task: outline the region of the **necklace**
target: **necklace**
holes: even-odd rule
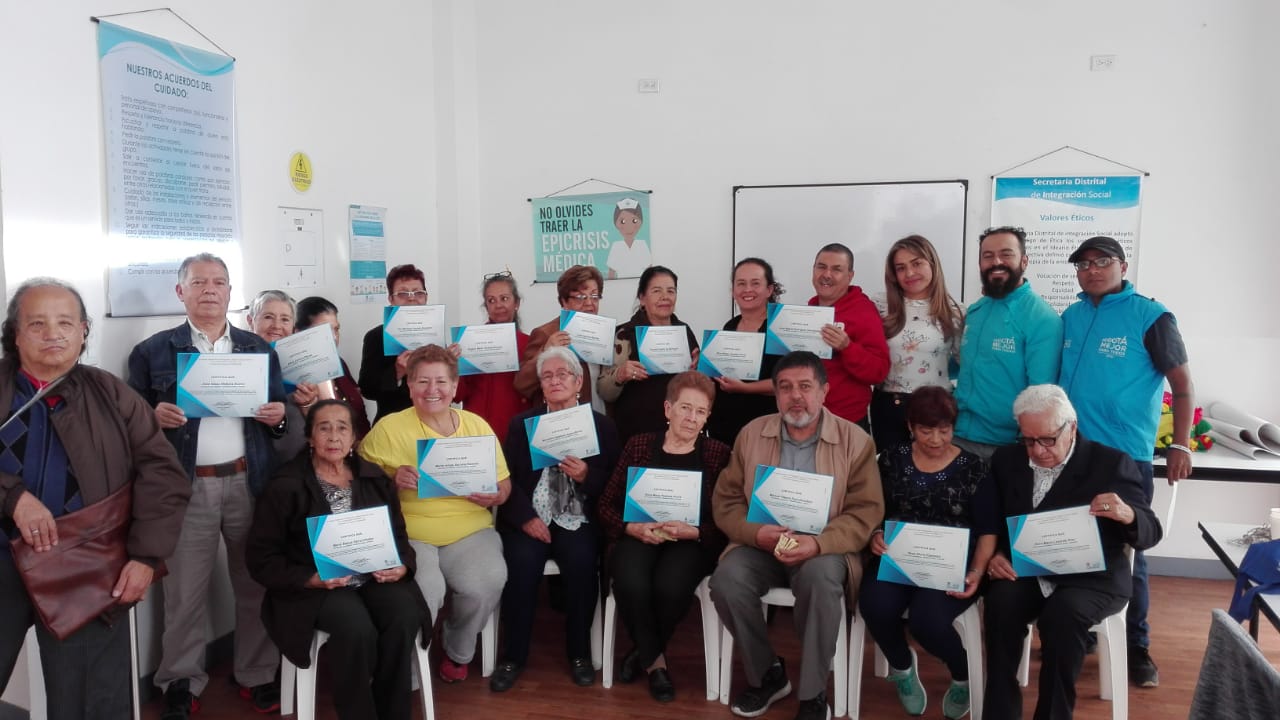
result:
[[[448,433],[436,431],[436,434],[446,437],[452,437],[458,430],[460,424],[452,409],[449,409],[449,415],[452,427]],[[422,419],[415,414],[425,438],[430,439],[430,435],[427,431],[427,425],[423,423]],[[434,426],[431,430],[435,431]]]

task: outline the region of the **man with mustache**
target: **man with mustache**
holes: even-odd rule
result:
[[[854,260],[852,251],[841,243],[831,243],[819,249],[813,265],[812,282],[816,295],[808,301],[809,306],[834,306],[834,322],[822,328],[822,340],[832,348],[832,358],[823,361],[831,386],[825,405],[835,414],[870,431],[867,415],[871,396],[871,386],[884,382],[890,367],[890,357],[881,319],[874,304],[859,287],[851,284],[854,276]]]
[[[824,362],[811,352],[799,351],[784,356],[775,367],[773,382],[779,413],[754,419],[739,432],[729,464],[718,478],[711,506],[716,524],[731,541],[710,581],[711,595],[719,615],[735,639],[749,686],[732,700],[731,712],[742,717],[757,717],[792,690],[782,661],[770,645],[759,599],[772,587],[790,587],[795,595],[795,624],[801,643],[798,720],[825,720],[831,716],[824,692],[841,621],[856,598],[863,566],[861,554],[872,532],[883,519],[884,503],[873,443],[866,431],[823,407],[829,388]],[[758,468],[768,466],[832,476],[833,480],[827,523],[818,535],[802,534],[782,526],[749,521],[747,515]]]
[[[1058,377],[1063,337],[1062,321],[1050,305],[1034,292],[1023,276],[1029,261],[1026,255],[1026,233],[1022,228],[1006,226],[986,229],[980,236],[979,264],[984,296],[968,308],[960,353],[960,370],[955,394],[959,409],[955,430],[955,444],[988,460],[997,447],[1013,443],[1018,437],[1018,426],[1012,414],[1013,401],[1020,391],[1031,385],[1056,383]]]
[[[188,313],[181,325],[158,332],[135,346],[128,359],[128,384],[148,402],[191,482],[192,496],[163,586],[165,611],[161,659],[153,680],[166,694],[161,720],[185,720],[200,708],[199,697],[209,681],[205,667],[208,594],[221,537],[225,541],[228,572],[236,601],[234,675],[243,696],[262,714],[279,709],[279,688],[274,678],[280,657],[259,616],[265,589],[251,578],[245,564],[245,548],[252,520],[254,499],[266,486],[272,463],[272,440],[282,436],[286,428],[283,382],[278,358],[266,341],[254,334],[232,326],[226,318],[232,289],[226,262],[213,254],[201,253],[182,260],[175,291]],[[268,399],[252,417],[188,417],[177,403],[179,353],[258,353],[268,355]]]

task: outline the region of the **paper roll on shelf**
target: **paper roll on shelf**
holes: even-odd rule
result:
[[[1210,404],[1204,413],[1210,417],[1210,422],[1220,434],[1232,436],[1245,443],[1268,450],[1272,453],[1280,455],[1280,426],[1224,402],[1219,401]],[[1231,431],[1222,431],[1219,426],[1233,426]]]

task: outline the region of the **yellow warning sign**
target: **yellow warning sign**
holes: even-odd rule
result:
[[[304,152],[295,152],[290,159],[290,179],[294,189],[300,192],[304,192],[308,191],[312,183],[312,166],[310,158]]]

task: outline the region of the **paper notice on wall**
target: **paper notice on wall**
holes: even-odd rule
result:
[[[174,292],[175,267],[184,258],[200,252],[213,252],[228,264],[234,282],[240,266],[238,181],[236,168],[233,58],[183,45],[101,21],[97,31],[102,92],[109,232],[112,247],[108,276],[108,297],[112,316],[178,314],[184,311]]]
[[[998,177],[994,179],[991,226],[1021,226],[1027,233],[1027,254],[1029,261],[1025,276],[1034,291],[1060,312],[1076,301],[1080,289],[1075,270],[1068,262],[1068,257],[1085,239],[1100,235],[1115,238],[1124,250],[1128,267],[1126,277],[1132,281],[1137,277],[1142,176],[1053,176],[1049,177]]]
[[[283,261],[280,283],[282,287],[290,289],[313,288],[318,286],[323,276],[323,210],[280,207],[278,234]]]
[[[350,205],[349,210],[350,270],[350,291],[352,303],[370,303],[385,304],[387,293],[385,282],[387,270],[386,263],[385,208],[357,205]]]

